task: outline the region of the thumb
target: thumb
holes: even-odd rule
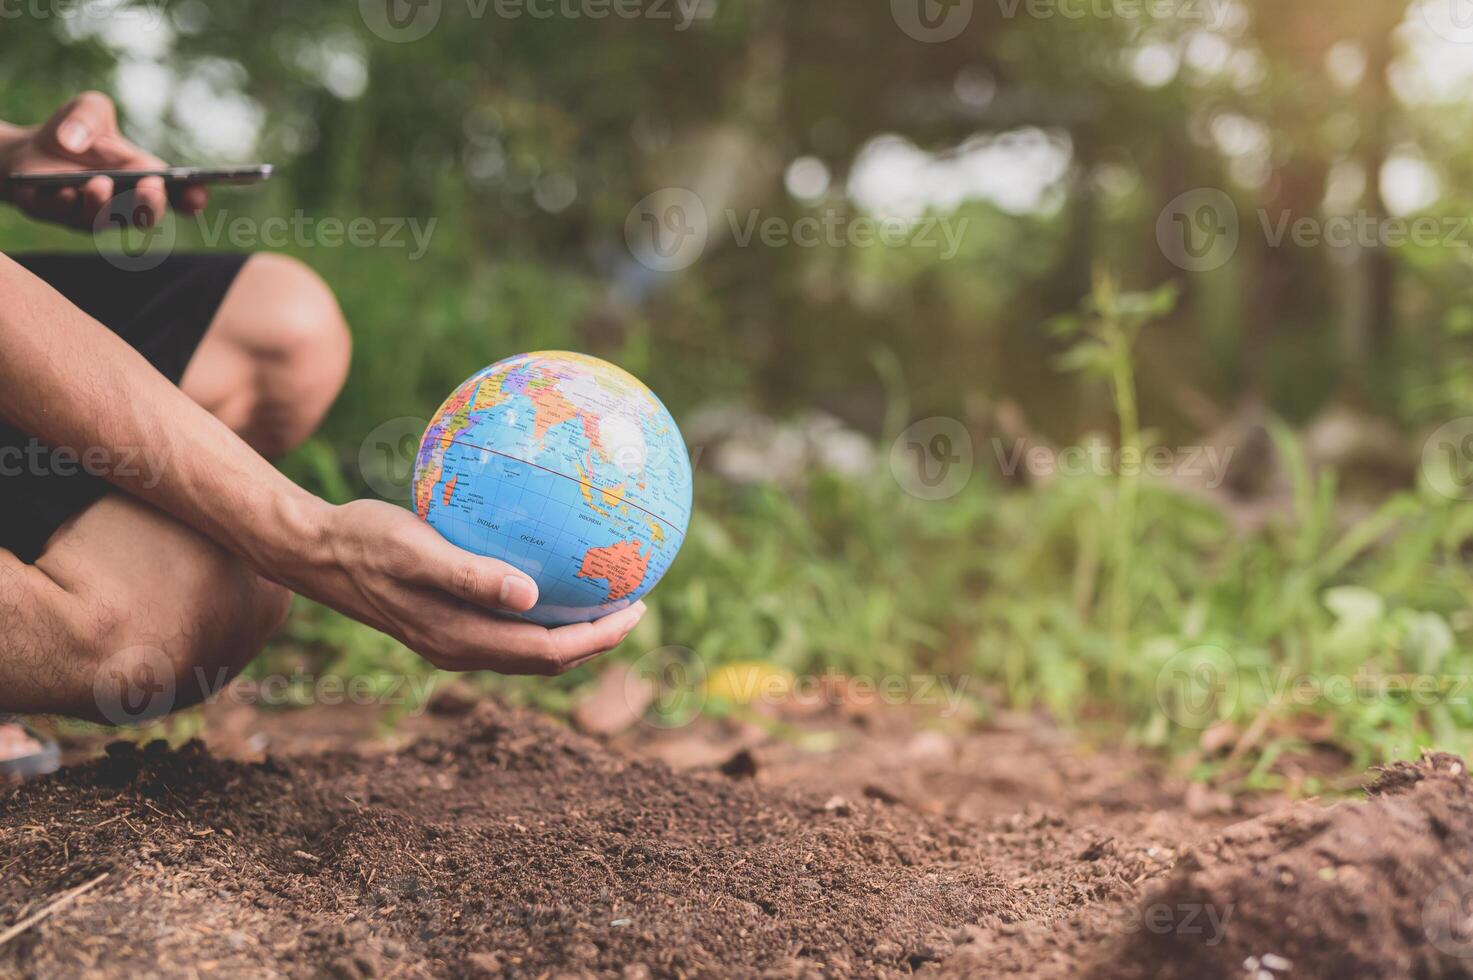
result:
[[[93,149],[98,139],[112,133],[116,128],[115,110],[112,101],[100,92],[90,91],[78,95],[59,109],[43,127],[41,136],[50,143],[52,149],[75,156],[82,155]]]
[[[539,597],[538,587],[532,578],[505,562],[466,551],[451,542],[430,526],[416,519],[415,550],[419,552],[418,574],[411,574],[420,584],[440,590],[472,604],[485,608],[523,612],[535,606]]]
[[[459,598],[484,608],[503,609],[523,613],[536,605],[539,597],[538,587],[532,579],[504,562],[463,552],[451,545],[457,553],[454,557],[447,556],[442,588]]]

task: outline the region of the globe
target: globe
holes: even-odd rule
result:
[[[668,410],[641,381],[617,366],[585,354],[543,350],[511,357],[485,368],[461,384],[432,417],[416,458],[413,489],[416,512],[452,543],[471,552],[500,559],[527,573],[539,585],[539,603],[520,617],[548,627],[592,620],[631,605],[649,592],[669,568],[685,538],[691,512],[692,474],[683,439]]]

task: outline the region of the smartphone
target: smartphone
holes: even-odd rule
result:
[[[155,176],[163,178],[166,186],[171,188],[189,184],[249,184],[268,180],[274,169],[269,163],[218,168],[200,167],[174,167],[145,170],[96,170],[10,173],[6,179],[10,184],[52,188],[59,187],[81,186],[94,177],[103,176],[112,178],[116,187],[122,189],[134,187],[142,178]]]

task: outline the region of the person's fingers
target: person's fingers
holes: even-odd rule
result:
[[[617,647],[645,614],[646,608],[642,602],[596,621],[565,626],[545,631],[543,636],[533,640],[529,638],[530,647],[508,646],[507,652],[518,660],[520,673],[551,675],[563,673]]]
[[[43,200],[40,189],[32,186],[21,185],[13,188],[12,198],[15,203],[24,213],[39,213],[50,206],[51,201]]]
[[[633,621],[624,626],[622,631],[610,646],[588,652],[565,662],[561,668],[564,672],[573,670],[617,648],[628,636],[642,619],[645,612],[644,605],[640,603],[640,611]]]
[[[42,127],[41,138],[51,151],[80,158],[84,157],[92,151],[99,138],[116,130],[115,112],[112,101],[100,92],[88,91],[80,94],[61,107]]]
[[[554,675],[562,673],[616,647],[641,619],[645,611],[643,602],[593,623],[577,624],[550,630],[528,623],[499,620],[467,607],[461,614],[445,617],[444,634],[457,637],[456,650],[447,658],[435,661],[442,668],[461,671],[488,669],[505,674]]]
[[[535,606],[539,596],[538,586],[531,578],[504,562],[455,550],[458,554],[445,556],[444,563],[435,569],[435,583],[459,599],[486,608],[524,612]]]
[[[29,189],[24,197],[17,198],[25,212],[36,217],[78,227],[86,227],[87,223],[83,216],[82,196],[79,188],[75,187]]]
[[[108,206],[113,196],[114,185],[111,178],[102,176],[90,178],[82,187],[80,194],[83,220],[90,222],[94,221],[98,213]]]
[[[208,202],[209,194],[208,190],[203,184],[188,184],[176,190],[170,195],[174,208],[182,214],[196,214],[203,210]]]
[[[133,218],[141,227],[152,227],[163,219],[167,205],[167,195],[163,177],[148,177],[139,181],[134,191],[133,206]]]
[[[112,169],[152,170],[165,168],[167,164],[159,157],[140,148],[117,132],[112,132],[99,137],[94,143],[91,155],[103,166]]]
[[[427,524],[408,517],[403,527],[397,534],[396,544],[404,553],[400,566],[406,579],[417,584],[437,589],[466,602],[483,608],[523,612],[533,607],[538,599],[538,587],[531,578],[504,562],[470,553],[452,544]]]

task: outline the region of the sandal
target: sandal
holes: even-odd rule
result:
[[[56,771],[60,764],[60,750],[56,742],[14,719],[0,717],[0,782],[22,780]]]

